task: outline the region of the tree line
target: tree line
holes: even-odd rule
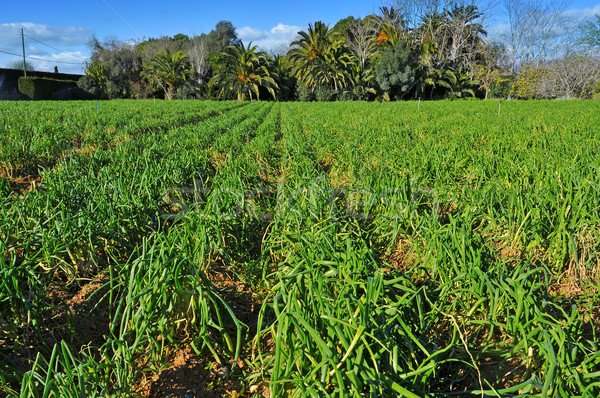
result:
[[[79,86],[100,98],[186,98],[299,101],[432,99],[473,97],[488,98],[591,98],[600,94],[600,15],[575,29],[566,28],[565,12],[522,0],[502,0],[508,22],[499,40],[490,40],[485,26],[486,12],[475,4],[421,0],[397,0],[393,6],[381,7],[378,13],[361,18],[348,17],[331,26],[319,21],[308,25],[282,54],[268,54],[251,43],[242,43],[231,21],[221,21],[207,34],[192,37],[182,34],[130,43],[112,39],[102,40],[91,38],[92,55]]]

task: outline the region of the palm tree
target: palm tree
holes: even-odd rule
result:
[[[257,51],[257,46],[252,46],[251,41],[246,48],[241,41],[239,44],[227,47],[220,55],[219,60],[219,64],[214,75],[210,81],[210,85],[217,88],[218,92],[218,97],[225,99],[235,96],[239,102],[249,99],[253,101],[253,98],[259,99],[260,93],[260,88],[263,87],[275,98],[275,89],[277,85],[270,72],[267,66],[268,60],[265,53]]]
[[[159,85],[164,91],[167,100],[172,100],[174,89],[185,82],[187,78],[192,72],[188,56],[181,51],[171,53],[168,48],[163,52],[157,53],[148,64],[144,66],[143,75],[153,83]]]
[[[318,20],[314,25],[309,24],[308,31],[299,32],[300,38],[292,43],[292,48],[289,53],[290,59],[293,65],[293,72],[299,81],[314,90],[317,86],[328,86],[337,91],[345,87],[349,80],[348,66],[352,63],[343,40],[335,40],[328,26]]]
[[[406,39],[406,35],[408,32],[406,29],[407,22],[402,17],[400,10],[393,7],[388,7],[384,6],[379,8],[381,15],[377,18],[379,18],[381,28],[376,41],[378,46],[394,45],[402,38]]]
[[[417,88],[416,95],[424,95],[426,89],[430,87],[429,100],[433,99],[433,93],[436,88],[441,87],[448,89],[451,89],[452,72],[447,66],[442,66],[438,68],[434,67],[430,67],[426,69],[421,69],[416,84]]]
[[[281,101],[286,101],[291,99],[295,84],[295,79],[292,75],[292,65],[288,56],[286,55],[276,55],[273,59],[271,65],[271,74],[277,85],[277,98]]]
[[[446,87],[448,86],[444,77],[445,64],[442,60],[442,53],[441,49],[445,41],[443,38],[443,31],[445,23],[445,19],[444,14],[434,11],[427,14],[422,17],[420,26],[415,30],[416,44],[419,56],[418,57],[417,76],[415,96],[420,96],[424,95],[427,88],[431,88],[429,98],[432,99],[434,90],[439,86]]]
[[[473,88],[477,83],[477,82],[473,80],[469,73],[460,69],[456,70],[450,69],[446,71],[446,80],[449,84],[448,90],[446,96],[450,98],[463,98],[469,96],[474,97],[475,95]]]

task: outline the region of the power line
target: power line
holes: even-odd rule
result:
[[[42,41],[39,40],[26,34],[24,34],[24,36],[43,45],[48,47],[68,56],[79,59],[80,59],[84,61],[87,60],[78,56],[73,55],[63,51],[57,48],[42,42]]]
[[[41,61],[53,63],[63,64],[80,65],[84,63],[82,62],[72,62],[60,61],[44,59],[36,57],[28,56],[26,56],[27,59],[31,59]],[[0,53],[17,56],[21,58],[22,54],[18,54],[2,50],[0,50]]]
[[[83,61],[79,62],[72,62],[60,61],[43,59],[35,57],[27,56],[27,58],[35,60],[53,63],[65,64],[78,65],[82,65],[83,63]]]
[[[22,55],[23,59],[24,69],[26,64],[26,59],[30,59],[39,61],[52,63],[57,64],[80,65],[84,63],[82,62],[73,62],[52,60],[35,57],[25,55],[24,36],[28,37],[28,38],[40,43],[53,49],[59,52],[67,55],[73,57],[81,59],[83,61],[85,61],[85,59],[78,57],[72,55],[64,52],[54,47],[40,41],[30,36],[25,34],[21,27],[20,34],[23,40],[23,52],[22,54],[18,54],[3,50],[0,50],[0,53],[16,56],[20,57]]]
[[[0,50],[0,53],[9,54],[7,55],[12,55],[20,57],[22,56],[22,54],[18,54],[6,51]]]
[[[141,36],[125,21],[125,19],[120,16],[105,0],[101,0],[109,10],[123,22],[138,38],[140,40],[141,40]]]

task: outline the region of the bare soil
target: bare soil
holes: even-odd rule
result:
[[[21,169],[16,169],[9,175],[6,170],[0,168],[0,178],[3,178],[9,181],[11,191],[17,193],[17,194],[21,200],[26,193],[36,190],[40,186],[42,182],[40,175],[36,172],[27,172]]]
[[[216,262],[207,272],[207,276],[217,288],[222,289],[221,294],[238,319],[249,328],[243,332],[242,351],[232,374],[232,362],[221,365],[215,362],[214,358],[205,353],[198,355],[187,344],[178,349],[170,356],[168,361],[170,365],[157,374],[144,376],[134,390],[142,396],[150,398],[167,397],[183,397],[187,398],[204,397],[249,397],[258,394],[268,396],[268,389],[264,387],[252,386],[245,386],[240,380],[240,376],[249,370],[245,360],[251,357],[251,349],[248,339],[256,334],[258,315],[260,305],[252,288],[243,282],[221,262]]]

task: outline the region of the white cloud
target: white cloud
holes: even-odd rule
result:
[[[244,28],[237,29],[238,36],[244,41],[253,41],[262,39],[267,36],[268,32],[250,27],[242,27]]]
[[[44,71],[53,71],[55,65],[59,67],[59,71],[67,73],[81,73],[83,59],[88,58],[86,45],[90,34],[89,28],[82,27],[45,25],[27,22],[23,23],[6,23],[0,24],[0,50],[18,55],[22,54],[22,47],[20,33],[21,28],[24,28],[27,57],[33,57],[27,61],[37,70]],[[8,67],[12,62],[20,60],[18,56],[0,53],[0,67]],[[48,61],[41,61],[32,58],[40,58]]]
[[[493,39],[497,39],[508,33],[510,30],[510,25],[507,23],[498,23],[498,24],[487,27],[488,37]]]
[[[238,37],[246,44],[251,41],[254,45],[258,46],[261,50],[278,52],[287,47],[297,37],[298,33],[303,28],[296,26],[279,23],[268,31],[254,28],[248,26],[237,29]]]
[[[565,14],[571,17],[573,17],[577,19],[587,19],[595,16],[596,15],[600,15],[600,4],[597,4],[594,8],[577,9],[566,10]]]
[[[82,27],[69,27],[45,25],[26,22],[24,23],[6,23],[0,24],[0,46],[5,47],[9,45],[15,46],[20,44],[20,39],[19,32],[22,27],[26,35],[53,46],[59,47],[85,45],[88,40],[90,32],[88,28]]]

